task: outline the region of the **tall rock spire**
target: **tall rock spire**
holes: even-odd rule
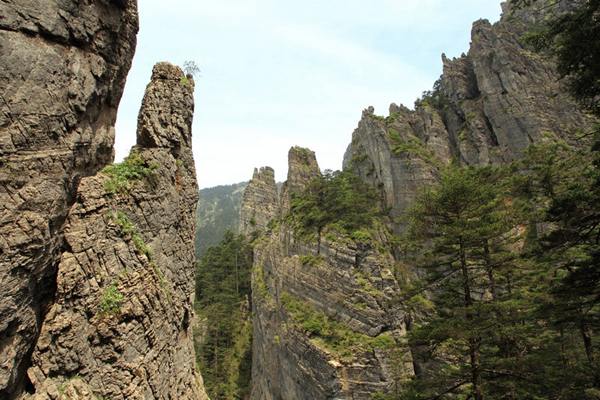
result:
[[[140,113],[138,144],[123,163],[107,168],[95,176],[82,179],[77,197],[65,224],[65,248],[58,266],[57,287],[54,302],[46,316],[28,373],[38,398],[54,398],[59,387],[63,393],[74,398],[78,395],[106,398],[156,398],[205,399],[200,375],[196,372],[192,332],[194,285],[194,253],[195,213],[198,191],[191,148],[191,129],[193,105],[193,86],[186,80],[180,68],[161,62],[155,67]],[[156,129],[155,121],[159,121],[160,129]]]

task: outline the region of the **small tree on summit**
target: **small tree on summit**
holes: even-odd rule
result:
[[[199,76],[201,75],[199,75],[201,71],[197,65],[195,61],[185,61],[183,64],[183,69],[186,76],[190,75],[194,77]]]

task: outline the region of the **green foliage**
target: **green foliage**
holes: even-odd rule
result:
[[[359,154],[361,155],[356,155],[351,158],[351,162],[355,164],[358,164],[368,159],[368,156],[365,154]]]
[[[442,85],[442,76],[437,80],[436,80],[433,86],[433,90],[423,92],[421,98],[415,101],[415,108],[432,108],[439,111],[445,111],[449,107],[449,103],[444,93]]]
[[[399,117],[399,115],[395,113],[393,113],[385,119],[386,124],[389,125],[396,121]]]
[[[137,152],[133,152],[120,163],[112,164],[103,169],[101,172],[111,178],[103,184],[108,194],[127,194],[129,189],[141,181],[142,179],[151,184],[155,184],[158,178],[153,172],[160,167],[156,162],[149,166],[145,159]]]
[[[291,315],[295,324],[303,329],[315,339],[315,344],[324,347],[340,357],[352,359],[359,351],[371,351],[375,348],[389,348],[394,346],[395,342],[391,336],[384,334],[374,338],[355,332],[345,325],[336,321],[322,312],[318,312],[307,302],[301,302],[299,299],[287,292],[282,292],[280,296],[281,303]]]
[[[591,0],[582,2],[569,12],[556,17],[552,17],[543,25],[537,27],[537,31],[525,37],[525,41],[535,47],[537,51],[549,51],[554,57],[557,63],[557,69],[562,78],[566,77],[570,93],[582,106],[596,116],[600,118],[600,47],[598,43],[600,35],[600,24],[598,24],[598,13],[600,9],[600,0]],[[521,0],[510,0],[519,7],[526,7],[531,6],[531,1]],[[547,11],[551,14],[551,10]]]
[[[132,239],[136,247],[142,254],[146,255],[149,260],[152,260],[153,256],[153,253],[138,235],[134,235],[133,234]]]
[[[406,142],[394,131],[394,133],[390,132],[390,136],[392,147],[392,152],[397,155],[409,154],[414,155],[419,157],[427,163],[440,166],[441,164],[434,150],[427,149],[426,144],[420,139],[414,136],[409,136]]]
[[[181,78],[181,82],[184,86],[188,86],[190,85],[190,81],[186,78],[188,77],[183,77]]]
[[[146,255],[151,262],[153,255],[151,251],[144,242],[137,234],[135,227],[124,213],[118,210],[117,213],[116,218],[112,210],[107,217],[111,218],[121,229],[121,235],[126,236],[130,236],[136,247],[142,254]]]
[[[323,259],[320,255],[316,256],[308,255],[302,255],[304,256],[300,256],[301,263],[304,265],[315,266],[322,261],[323,261]]]
[[[119,314],[123,300],[123,295],[119,293],[118,288],[115,283],[108,288],[104,291],[101,302],[99,306],[99,312],[107,314]]]
[[[209,247],[196,264],[196,311],[201,318],[206,318],[206,336],[203,343],[196,346],[196,359],[202,373],[206,390],[211,399],[244,398],[249,395],[250,385],[250,371],[252,362],[251,345],[252,326],[250,318],[250,311],[252,256],[252,248],[243,235],[237,236],[228,230],[219,245]]]
[[[121,233],[123,236],[132,235],[136,234],[136,230],[135,228],[128,218],[123,212],[119,211],[117,211],[117,216],[114,220],[115,224],[117,224],[121,229]]]
[[[511,356],[506,348],[506,342],[518,349],[520,342],[505,330],[522,312],[513,300],[511,290],[504,286],[508,282],[515,286],[519,278],[511,266],[515,256],[507,250],[516,221],[510,218],[506,203],[497,184],[502,172],[491,169],[459,169],[451,166],[443,170],[440,185],[425,189],[409,212],[411,238],[430,243],[418,265],[427,273],[422,284],[414,283],[417,290],[427,287],[434,288],[433,311],[422,325],[417,325],[408,335],[409,344],[414,347],[427,346],[428,350],[420,354],[425,360],[440,359],[452,359],[451,363],[432,373],[433,379],[429,380],[427,393],[431,396],[447,393],[483,399],[485,392],[489,392],[487,371],[497,368],[500,361],[510,363]],[[505,387],[500,376],[494,383],[499,387]],[[489,293],[482,296],[475,293]]]
[[[401,288],[404,308],[409,315],[420,312],[422,318],[407,335],[408,345],[422,362],[434,361],[435,368],[427,372],[429,377],[404,380],[402,396],[384,395],[379,398],[402,399],[434,398],[454,396],[458,398],[532,398],[593,399],[600,393],[600,379],[595,346],[600,319],[600,275],[597,270],[600,263],[600,176],[594,163],[597,157],[596,152],[574,151],[548,133],[541,143],[528,147],[525,159],[504,169],[478,168],[459,169],[452,167],[443,171],[440,184],[424,190],[407,216],[410,222],[410,235],[404,239],[416,240],[422,250],[415,263],[422,268],[422,279],[414,279],[403,263],[398,264],[396,273]],[[523,248],[519,257],[512,252]]]
[[[293,224],[296,228],[300,236],[306,239],[315,233],[320,234],[326,226],[336,226],[348,232],[353,232],[359,229],[371,227],[379,212],[374,203],[380,199],[378,192],[369,185],[365,183],[358,177],[346,171],[325,171],[324,175],[316,178],[310,183],[301,195],[293,195],[290,213],[285,217],[286,221]]]
[[[372,235],[368,233],[358,230],[359,231],[354,231],[350,236],[352,240],[357,241],[369,241],[372,239]]]
[[[197,226],[195,240],[196,259],[199,259],[204,252],[211,246],[215,246],[219,244],[225,234],[229,230],[237,234],[239,222],[239,215],[243,193],[247,182],[237,184],[220,186],[199,190],[199,199],[196,214]]]

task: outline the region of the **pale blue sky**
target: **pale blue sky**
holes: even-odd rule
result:
[[[298,145],[315,151],[321,169],[341,169],[343,154],[359,121],[363,109],[374,105],[376,114],[387,116],[390,103],[404,104],[412,109],[414,100],[431,87],[442,71],[441,53],[454,58],[468,51],[472,22],[481,18],[496,22],[501,14],[500,0],[370,0],[307,0],[300,2],[264,0],[139,0],[140,26],[137,49],[120,108],[117,122],[116,161],[121,161],[135,142],[137,115],[154,63],[165,60],[180,66],[187,60],[194,60],[203,72],[196,79],[193,147],[200,188],[236,183],[251,179],[254,167],[269,166],[274,168],[277,182],[285,180],[287,173],[287,154],[290,147]]]

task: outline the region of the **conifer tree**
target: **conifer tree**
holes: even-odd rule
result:
[[[423,353],[434,366],[422,380],[413,383],[422,389],[415,398],[438,398],[450,394],[467,396],[477,400],[486,398],[486,391],[507,390],[500,382],[507,379],[497,367],[507,367],[500,360],[513,358],[512,354],[518,345],[513,322],[522,315],[515,308],[511,296],[516,274],[513,267],[514,255],[507,249],[508,241],[514,238],[515,221],[508,219],[506,199],[501,195],[495,182],[499,173],[489,169],[461,169],[450,166],[442,174],[440,184],[424,190],[409,212],[411,238],[422,244],[424,257],[417,265],[426,275],[418,287],[429,289],[434,307],[419,325],[408,334],[409,344],[414,347],[424,346],[429,350]]]

